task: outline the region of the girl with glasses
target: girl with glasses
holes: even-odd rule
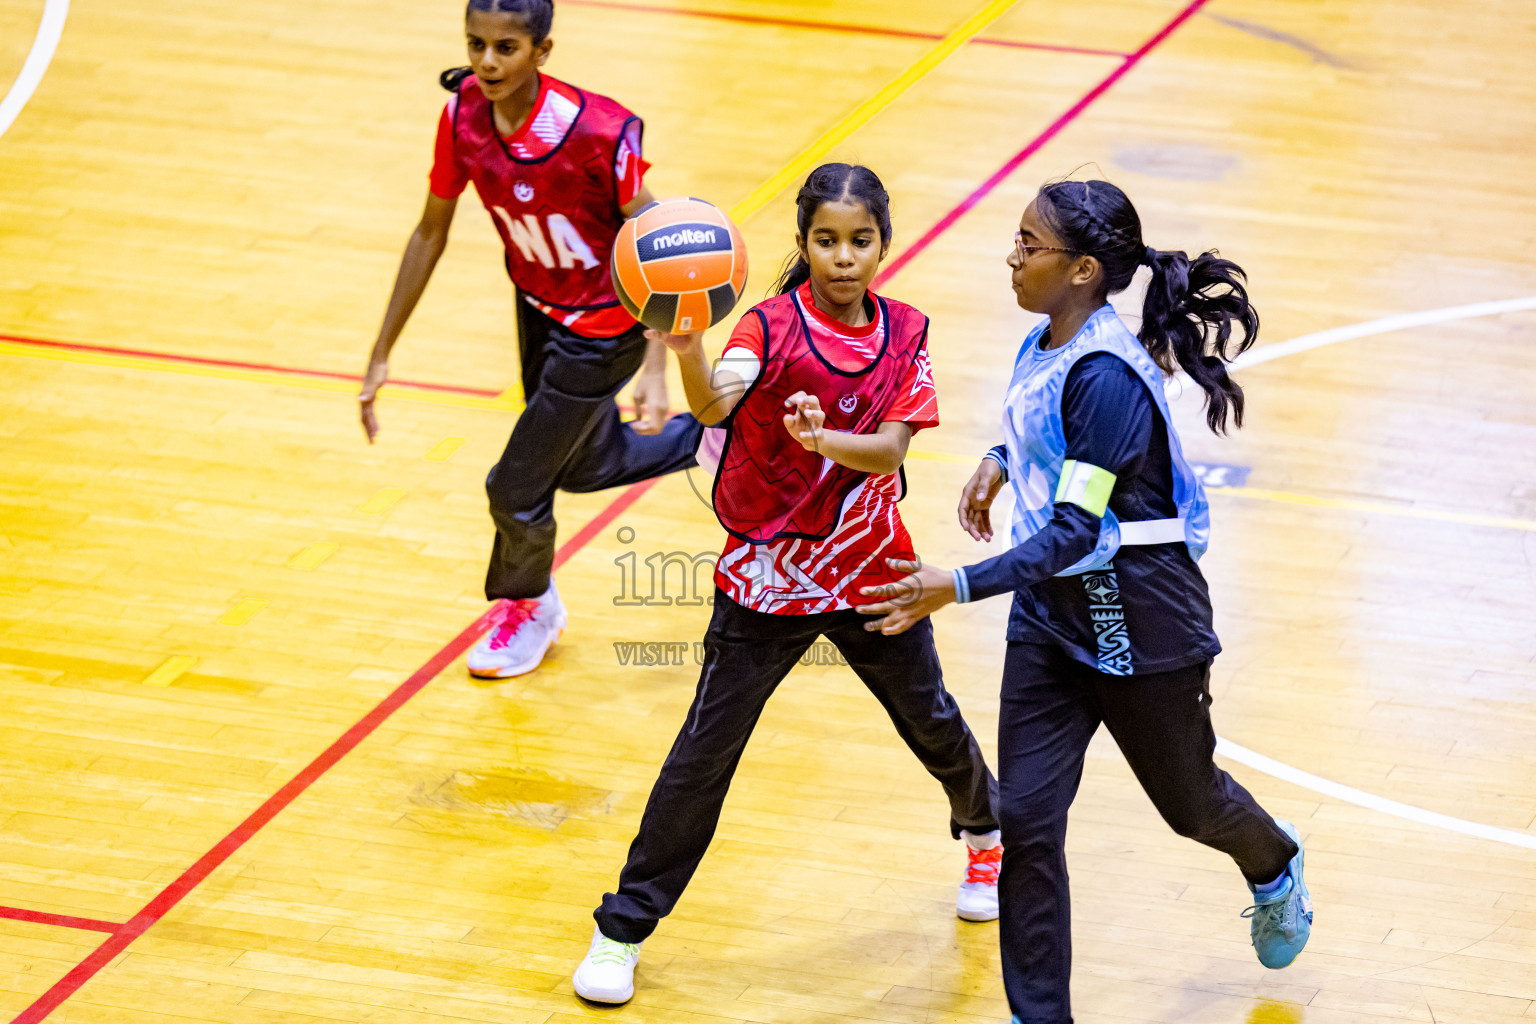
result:
[[[1221,434],[1230,415],[1240,427],[1245,399],[1225,365],[1254,342],[1259,326],[1241,268],[1209,251],[1194,258],[1145,246],[1137,213],[1124,193],[1110,183],[1063,181],[1044,186],[1024,212],[1008,262],[1019,306],[1047,317],[1027,336],[1014,368],[1003,416],[1004,443],[989,452],[963,491],[958,512],[961,527],[977,540],[991,539],[990,505],[1006,482],[1016,498],[1008,553],[952,572],[908,562],[905,580],[864,591],[889,600],[861,608],[885,634],[898,633],[947,604],[1013,593],[1002,687],[999,751],[1000,815],[1005,850],[1000,878],[1002,969],[1015,1024],[1070,1024],[1070,906],[1064,847],[1067,814],[1080,780],[1089,739],[1103,722],[1153,803],[1174,831],[1231,855],[1253,892],[1251,942],[1265,967],[1287,967],[1306,944],[1313,916],[1296,828],[1265,813],[1246,790],[1215,765],[1208,673],[1218,645],[1206,583],[1196,564],[1208,543],[1208,505],[1200,482],[1185,457],[1164,396],[1164,377],[1182,369],[1205,393],[1207,424]],[[1128,286],[1140,266],[1151,269],[1139,335],[1129,331],[1105,299]]]

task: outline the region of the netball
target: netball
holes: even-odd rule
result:
[[[256,0],[0,0],[0,1024],[478,1024],[1536,1024],[1536,147],[1536,0]]]
[[[702,331],[726,317],[734,308],[746,283],[747,252],[737,227],[724,212],[708,202],[693,197],[657,201],[645,207],[621,226],[612,251],[612,277],[618,297],[630,314],[650,328],[677,334]]]

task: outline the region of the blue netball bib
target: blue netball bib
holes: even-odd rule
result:
[[[1062,395],[1069,372],[1082,357],[1101,352],[1112,354],[1128,364],[1140,377],[1164,418],[1174,476],[1173,497],[1177,518],[1121,523],[1111,510],[1105,509],[1095,551],[1058,575],[1080,575],[1108,564],[1121,546],[1184,542],[1195,561],[1207,550],[1209,535],[1209,505],[1202,486],[1185,457],[1168,408],[1162,371],[1108,303],[1090,317],[1068,344],[1050,351],[1038,346],[1050,323],[1043,320],[1028,336],[1017,359],[1005,403],[1002,427],[1007,449],[1009,482],[1016,497],[1010,539],[1016,547],[1050,523],[1065,461],[1066,444],[1061,413]]]

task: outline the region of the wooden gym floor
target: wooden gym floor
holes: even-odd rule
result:
[[[623,604],[629,564],[649,592],[647,556],[715,551],[722,535],[686,478],[559,502],[570,630],[537,674],[498,685],[470,680],[456,659],[471,640],[490,531],[481,485],[516,416],[514,339],[496,239],[473,198],[396,357],[378,446],[364,444],[351,395],[424,189],[443,67],[462,62],[459,3],[264,0],[212,5],[74,0],[53,63],[0,146],[0,1008],[19,1021],[417,1024],[738,1021],[992,1024],[1005,1018],[994,925],[964,925],[951,912],[960,859],[938,794],[846,669],[803,667],[771,706],[738,776],[717,842],[682,905],[644,948],[634,1003],[617,1011],[582,1006],[568,984],[694,685],[694,665],[638,665],[629,644],[697,641],[709,611],[695,604]],[[1188,449],[1211,467],[1216,539],[1206,567],[1227,652],[1216,662],[1216,718],[1234,774],[1304,833],[1318,917],[1310,948],[1290,970],[1265,972],[1250,954],[1242,881],[1227,861],[1168,832],[1109,743],[1096,743],[1071,830],[1079,1024],[1533,1024],[1536,999],[1536,301],[1451,308],[1536,297],[1536,89],[1528,70],[1536,20],[1520,0],[1451,5],[1420,0],[951,0],[559,2],[551,72],[622,99],[646,116],[654,191],[711,198],[743,220],[759,298],[792,239],[789,185],[825,152],[874,165],[895,195],[895,272],[884,289],[929,311],[944,426],[918,439],[905,515],[925,557],[944,566],[980,556],[952,523],[956,491],[994,436],[1003,377],[1029,319],[1013,307],[1003,262],[1018,213],[1040,181],[1085,165],[1129,190],[1159,248],[1219,248],[1249,270],[1268,345],[1387,317],[1443,311],[1268,351],[1245,373],[1251,423],[1230,441],[1203,433],[1194,401],[1177,406]],[[998,600],[945,612],[936,625],[950,685],[991,747],[1006,606]],[[0,93],[12,87],[44,18],[45,0],[0,0]]]

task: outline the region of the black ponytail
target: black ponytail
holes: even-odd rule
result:
[[[473,75],[473,68],[466,66],[445,69],[439,76],[439,83],[443,89],[452,93],[458,93],[464,80]]]
[[[797,228],[801,236],[808,239],[814,215],[827,202],[856,202],[864,206],[874,218],[880,230],[882,249],[889,246],[892,235],[889,195],[877,175],[868,167],[843,163],[830,163],[819,166],[811,172],[797,195]],[[797,288],[810,279],[810,266],[802,254],[797,250],[786,261],[780,276],[771,290],[771,294],[784,294]]]
[[[1098,180],[1085,182],[1062,181],[1044,185],[1037,196],[1037,211],[1065,246],[1096,258],[1103,269],[1107,295],[1125,289],[1142,263],[1152,268],[1138,337],[1152,358],[1168,374],[1181,368],[1206,394],[1206,421],[1214,433],[1225,433],[1229,411],[1237,428],[1243,425],[1244,391],[1229,375],[1225,365],[1256,342],[1260,320],[1246,293],[1246,275],[1240,266],[1209,251],[1192,260],[1182,251],[1159,251],[1142,243],[1140,219],[1125,193],[1112,184]],[[1231,338],[1234,320],[1244,329],[1242,339]]]
[[[1146,294],[1139,338],[1157,363],[1171,373],[1174,361],[1206,394],[1206,419],[1213,433],[1225,433],[1229,407],[1236,427],[1243,426],[1244,391],[1229,375],[1225,365],[1255,342],[1259,329],[1259,315],[1248,299],[1243,268],[1211,251],[1200,254],[1192,262],[1184,251],[1153,251],[1152,276]],[[1243,337],[1236,342],[1231,338],[1234,320],[1243,327]]]

